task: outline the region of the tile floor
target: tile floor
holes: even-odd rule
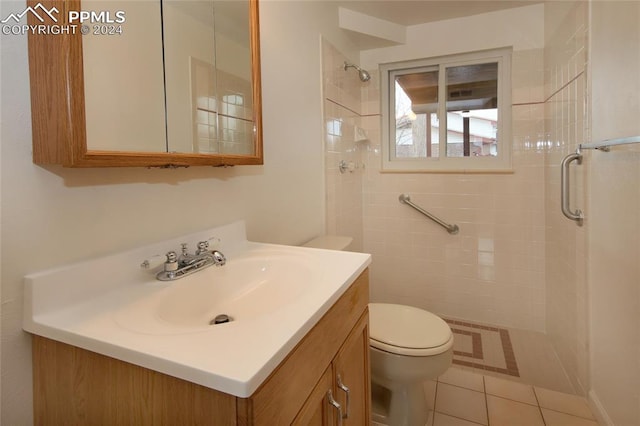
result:
[[[464,370],[454,366],[436,380],[425,382],[425,390],[430,406],[434,408],[429,420],[428,426],[598,426],[585,398],[544,388]],[[374,422],[373,426],[382,426]]]
[[[436,380],[425,382],[425,390],[430,407],[435,407],[429,419],[429,426],[598,426],[590,410],[586,398],[577,395],[549,341],[543,333],[507,328],[510,345],[503,344],[506,337],[501,327],[479,327],[475,324],[464,325],[460,323],[455,325],[459,332],[455,333],[454,356],[454,365]],[[517,367],[517,373],[508,365],[511,351]],[[456,359],[463,362],[455,364]]]
[[[450,324],[451,328],[460,332],[454,332],[455,344],[454,366],[486,376],[492,376],[570,394],[579,393],[572,385],[563,368],[549,340],[545,334],[533,331],[480,325],[468,326]],[[474,347],[474,338],[469,334],[475,334],[481,342],[481,358],[470,354],[478,349]],[[513,361],[513,366],[508,366],[508,351],[512,351]],[[509,345],[504,345],[505,332],[508,337]],[[513,375],[513,367],[518,372]],[[487,366],[498,367],[488,369]]]
[[[425,390],[435,412],[432,421],[433,426],[470,426],[474,425],[507,426],[598,426],[588,406],[586,399],[582,397],[503,379],[467,371],[452,367],[435,381],[425,382]]]

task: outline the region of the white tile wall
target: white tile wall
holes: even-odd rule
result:
[[[325,161],[326,219],[326,234],[350,236],[354,239],[350,249],[362,252],[362,215],[362,178],[364,173],[362,154],[368,142],[356,142],[355,128],[361,126],[360,100],[360,88],[362,84],[358,77],[358,73],[351,69],[344,71],[343,65],[348,59],[327,41],[323,39],[322,47],[324,107],[323,116],[324,123]],[[352,170],[341,173],[338,166],[341,160],[353,166]]]
[[[586,276],[586,234],[589,227],[589,217],[581,228],[563,216],[560,209],[560,164],[564,156],[575,151],[578,144],[584,141],[588,120],[586,113],[585,94],[586,90],[587,2],[576,1],[572,2],[550,2],[544,5],[546,21],[555,23],[546,26],[545,69],[545,91],[546,143],[548,147],[545,156],[546,165],[545,171],[546,271],[546,318],[547,332],[577,392],[584,394],[588,388],[588,322]],[[585,208],[587,188],[587,169],[590,153],[585,151],[584,166],[571,165],[572,196],[570,204],[572,208]]]
[[[446,316],[533,330],[544,330],[545,310],[544,265],[544,127],[542,49],[517,51],[513,58],[514,105],[513,110],[513,174],[393,174],[380,172],[380,125],[377,72],[370,70],[374,84],[363,90],[363,110],[371,113],[361,121],[371,137],[371,144],[366,154],[366,170],[364,180],[364,250],[373,254],[371,285],[373,299],[414,305]],[[453,236],[409,207],[399,203],[398,196],[402,193],[410,194],[412,201],[445,220],[460,225],[460,234]]]

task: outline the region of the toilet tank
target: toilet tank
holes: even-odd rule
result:
[[[345,251],[349,250],[349,248],[353,240],[353,238],[345,236],[325,235],[313,239],[302,245],[305,247],[325,249],[334,250]]]

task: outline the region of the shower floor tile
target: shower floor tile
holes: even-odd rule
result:
[[[449,324],[454,334],[454,366],[481,374],[510,380],[570,394],[575,392],[551,344],[543,333],[502,327],[449,319],[445,319]]]

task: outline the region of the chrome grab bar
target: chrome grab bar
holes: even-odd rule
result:
[[[400,203],[406,204],[410,206],[438,224],[446,229],[449,234],[456,235],[459,231],[459,227],[454,224],[449,224],[418,206],[411,201],[409,196],[405,194],[400,194],[399,199]]]
[[[561,205],[562,213],[568,218],[577,222],[578,225],[581,225],[584,218],[583,212],[579,209],[572,211],[569,205],[570,203],[570,190],[569,167],[572,162],[576,161],[579,166],[582,162],[582,155],[579,150],[574,153],[568,155],[562,160],[561,167]]]

